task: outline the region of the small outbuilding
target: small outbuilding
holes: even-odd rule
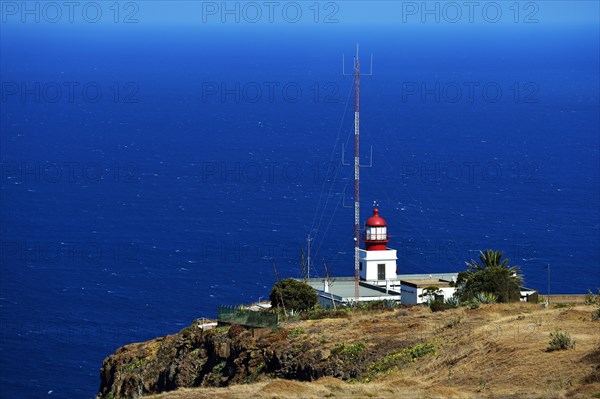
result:
[[[423,303],[432,300],[444,301],[454,295],[455,289],[453,282],[440,279],[416,279],[412,280],[401,280],[401,303],[407,305],[411,305]],[[431,295],[423,295],[427,290],[433,294]]]

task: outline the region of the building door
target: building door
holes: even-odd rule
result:
[[[378,264],[378,280],[385,280],[385,264]]]

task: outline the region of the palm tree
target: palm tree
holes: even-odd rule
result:
[[[479,253],[479,262],[472,259],[471,262],[465,262],[468,268],[465,272],[460,273],[457,282],[457,291],[462,300],[468,300],[483,292],[498,295],[498,302],[505,302],[518,301],[520,297],[520,288],[523,282],[523,278],[519,273],[520,269],[519,266],[509,266],[510,259],[502,259],[503,253],[489,249]]]
[[[508,268],[509,259],[500,260],[504,254],[500,251],[496,251],[488,249],[483,252],[481,250],[479,253],[479,257],[481,264],[476,261],[472,259],[471,263],[465,262],[468,267],[470,271],[476,272],[484,269],[487,267],[501,267]],[[513,269],[518,269],[518,266],[514,266]]]

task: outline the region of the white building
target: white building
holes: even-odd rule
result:
[[[459,273],[398,275],[397,270],[397,251],[388,247],[389,238],[386,221],[379,214],[379,210],[375,208],[372,215],[365,223],[365,230],[362,238],[365,244],[365,249],[359,249],[359,272],[358,301],[363,302],[381,300],[390,300],[408,304],[422,303],[427,300],[419,297],[427,287],[438,286],[444,299],[451,297],[455,291],[450,282],[455,281]],[[321,278],[308,279],[307,283],[317,291],[321,305],[326,306],[351,303],[355,301],[355,281],[353,277],[342,277],[329,280]]]
[[[376,281],[359,281],[359,302],[382,300],[390,300],[405,304],[412,304],[423,303],[427,298],[422,299],[418,297],[422,294],[424,289],[437,283],[442,292],[445,300],[454,294],[454,287],[450,287],[450,282],[456,279],[458,273],[444,274],[420,274],[400,275],[394,280],[381,281],[379,286]],[[326,279],[320,278],[312,278],[305,281],[318,293],[319,304],[324,307],[332,306],[334,301],[337,305],[353,303],[355,299],[354,282],[354,277],[340,277],[330,279],[330,283],[326,283]]]
[[[433,300],[438,300],[443,301],[454,296],[455,288],[450,281],[439,279],[414,279],[410,280],[401,280],[401,300],[402,304],[418,304],[427,302]],[[436,290],[434,297],[429,297],[423,294],[427,289],[431,289],[430,291]]]

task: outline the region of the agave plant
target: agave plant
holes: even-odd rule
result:
[[[391,309],[395,308],[397,305],[397,300],[387,299],[383,301],[386,308]]]
[[[491,293],[483,292],[479,293],[475,296],[476,300],[483,304],[493,304],[497,303],[498,299],[498,296]]]
[[[461,302],[460,298],[454,296],[447,298],[445,301],[447,304],[452,306],[457,307],[461,306]]]

